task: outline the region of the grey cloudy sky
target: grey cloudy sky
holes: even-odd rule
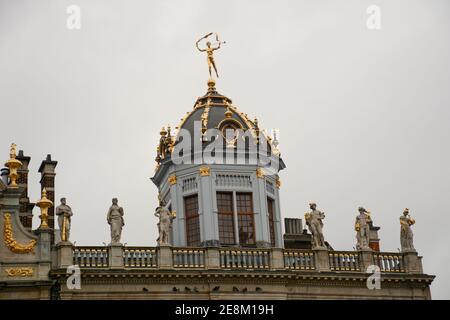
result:
[[[425,272],[438,275],[431,289],[434,298],[450,298],[449,248],[450,138],[450,1],[444,0],[241,1],[138,1],[98,0],[44,1],[0,0],[0,96],[1,118],[0,150],[4,160],[8,158],[9,144],[13,141],[31,157],[30,196],[33,201],[39,198],[38,166],[48,152],[57,160],[56,197],[66,196],[74,211],[72,240],[81,245],[98,245],[109,240],[109,229],[105,219],[112,197],[118,197],[125,211],[123,241],[129,245],[155,245],[156,219],[153,215],[157,202],[156,188],[149,179],[153,174],[155,150],[161,127],[170,123],[174,126],[206,90],[207,70],[205,57],[194,48],[195,40],[210,31],[218,32],[227,43],[215,57],[221,75],[216,88],[232,99],[240,110],[258,118],[262,127],[280,129],[281,151],[288,168],[282,172],[282,217],[302,217],[310,201],[315,201],[326,214],[324,235],[335,249],[351,250],[355,244],[353,225],[358,205],[370,209],[376,224],[381,226],[381,249],[395,252],[399,246],[399,217],[406,206],[418,223],[414,226],[416,248],[423,257]],[[68,30],[66,7],[72,3],[81,7],[81,30]],[[371,3],[381,7],[381,30],[368,30],[366,9]]]

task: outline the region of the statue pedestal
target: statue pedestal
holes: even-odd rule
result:
[[[270,257],[271,269],[284,269],[284,262],[283,249],[281,248],[272,248],[270,252]]]
[[[312,249],[314,251],[315,265],[317,271],[320,272],[324,272],[331,271],[330,266],[328,250],[326,247],[316,247]]]
[[[111,243],[108,248],[108,253],[109,267],[112,269],[119,269],[124,268],[123,249],[123,245],[120,243]]]
[[[172,248],[169,246],[160,246],[158,250],[158,262],[159,268],[164,269],[172,269],[173,267],[173,261]]]
[[[369,266],[374,265],[374,263],[373,252],[371,248],[367,247],[360,250],[359,249],[361,271],[365,273]]]
[[[404,251],[403,254],[403,258],[405,270],[410,273],[423,273],[423,269],[422,264],[421,257],[419,257],[417,252],[415,250],[411,250],[409,251]]]
[[[66,268],[74,264],[73,261],[73,245],[70,241],[66,241],[64,242],[60,242],[56,245],[57,251],[57,264],[58,268]]]
[[[218,247],[207,247],[206,250],[206,259],[205,264],[208,270],[209,269],[220,269],[220,252]]]

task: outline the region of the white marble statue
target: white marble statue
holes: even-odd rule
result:
[[[170,212],[167,207],[164,201],[159,196],[159,205],[155,211],[155,216],[159,218],[158,226],[159,236],[157,240],[159,246],[166,246],[170,245],[170,238],[169,240],[171,225],[172,227],[172,222],[175,217],[175,213]]]
[[[316,209],[316,203],[310,203],[310,208],[312,211],[305,214],[305,221],[312,235],[312,249],[319,248],[326,248],[325,242],[322,229],[323,228],[323,224],[322,220],[326,217],[324,213]]]
[[[111,244],[120,244],[121,235],[123,226],[124,226],[124,221],[123,217],[124,213],[123,208],[118,205],[118,200],[119,199],[116,198],[112,199],[112,204],[110,208],[109,209],[107,216],[107,221],[110,226],[111,232]]]
[[[415,220],[410,217],[409,214],[409,209],[405,207],[403,214],[400,218],[401,231],[400,234],[401,250],[402,252],[415,251],[415,249],[413,243],[413,234],[411,226],[415,224]]]
[[[359,214],[356,218],[355,225],[356,236],[357,240],[357,244],[356,246],[357,250],[370,250],[369,244],[370,236],[370,225],[371,221],[370,212],[362,207],[358,207]]]

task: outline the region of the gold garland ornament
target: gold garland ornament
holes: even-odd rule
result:
[[[25,245],[17,243],[13,236],[13,231],[11,221],[11,214],[5,212],[4,217],[4,241],[9,250],[15,253],[22,254],[30,253],[34,251],[34,248],[36,244],[36,240],[30,240],[30,242],[29,243]]]
[[[6,274],[7,272],[8,277],[31,277],[33,274],[33,268],[29,267],[24,267],[20,268],[9,268],[5,269]]]

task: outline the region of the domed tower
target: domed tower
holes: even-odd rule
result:
[[[250,120],[247,115],[239,111],[229,98],[217,92],[214,79],[209,78],[207,93],[197,99],[191,112],[189,111],[173,133],[170,128],[163,128],[157,149],[156,170],[152,180],[159,189],[160,204],[177,215],[172,224],[170,242],[173,246],[202,247],[212,246],[217,247],[231,246],[238,247],[283,247],[282,236],[279,190],[280,184],[278,172],[285,167],[277,148],[278,144],[277,137],[270,138],[259,128],[257,120]]]

